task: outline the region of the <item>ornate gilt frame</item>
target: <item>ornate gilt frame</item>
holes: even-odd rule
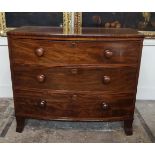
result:
[[[74,12],[74,33],[78,33],[77,34],[81,33],[82,23],[82,12]]]
[[[4,12],[0,12],[0,36],[4,36],[7,30],[6,26],[5,13]]]
[[[73,13],[71,12],[63,12],[63,25],[62,26],[65,33],[70,32],[72,27],[72,23],[73,19],[72,21],[73,15]],[[15,28],[12,27],[7,27],[6,24],[5,16],[5,12],[0,12],[0,36],[6,36],[6,32]]]

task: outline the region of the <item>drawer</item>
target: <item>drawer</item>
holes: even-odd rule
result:
[[[11,50],[12,48],[12,53],[13,63],[36,64],[44,65],[49,66],[55,65],[78,64],[115,64],[113,63],[126,64],[137,63],[140,50],[140,42],[124,41],[114,41],[116,42],[111,41],[107,42],[99,41],[86,41],[88,42],[80,41],[60,41],[40,40],[22,39],[18,40],[19,39],[12,41],[12,45]]]
[[[91,91],[118,92],[132,92],[135,90],[136,84],[136,68],[130,67],[111,68],[97,67],[88,66],[86,67],[58,67],[48,68],[40,67],[20,66],[16,66],[14,72],[15,73],[14,80],[14,84],[15,88],[30,88],[43,89],[60,90]]]
[[[133,102],[133,95],[131,94],[107,94],[109,95],[97,94],[66,93],[64,92],[62,93],[40,92],[40,95],[35,92],[29,92],[24,93],[23,91],[18,91],[21,93],[15,95],[15,111],[17,116],[24,116],[44,119],[48,118],[49,119],[60,119],[83,120],[102,120],[119,118],[124,117],[129,117],[133,112],[134,105]]]

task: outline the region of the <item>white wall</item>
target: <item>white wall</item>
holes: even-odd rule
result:
[[[144,45],[142,55],[141,66],[139,80],[138,86],[137,99],[150,100],[155,100],[155,40],[151,39],[145,39],[144,41]],[[8,53],[7,41],[6,37],[0,37],[0,97],[12,97],[11,77],[10,74],[9,58]]]
[[[155,100],[155,39],[145,39],[143,45],[142,57],[141,61],[141,65],[139,78],[138,87],[137,95],[137,99],[151,100]]]
[[[11,97],[13,96],[12,93],[11,76],[10,71],[9,57],[8,50],[7,41],[6,37],[0,37],[0,97]]]

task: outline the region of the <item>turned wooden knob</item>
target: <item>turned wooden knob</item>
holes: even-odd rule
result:
[[[104,84],[108,84],[112,81],[111,80],[110,76],[104,76],[103,78],[103,82]]]
[[[43,100],[42,102],[41,100],[38,104],[39,107],[41,108],[45,108],[46,106],[46,104],[47,102]]]
[[[45,75],[41,74],[42,75],[38,75],[37,78],[38,82],[42,83],[43,82],[45,81]]]
[[[74,68],[75,69],[71,69],[71,73],[73,74],[77,74],[78,73],[78,69]]]
[[[109,109],[109,105],[107,103],[103,102],[102,105],[102,109],[105,110]]]
[[[105,50],[104,52],[104,56],[109,59],[110,58],[113,56],[113,52],[109,50]]]
[[[44,54],[44,49],[42,48],[38,48],[35,50],[35,54],[39,57],[43,56]]]

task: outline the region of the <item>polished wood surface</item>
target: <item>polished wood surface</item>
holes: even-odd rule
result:
[[[13,86],[14,99],[16,120],[17,120],[17,132],[22,132],[25,119],[30,118],[38,119],[61,120],[84,121],[124,121],[124,130],[127,135],[132,135],[132,124],[133,120],[137,86],[142,48],[143,36],[131,29],[111,29],[83,28],[80,34],[63,34],[62,28],[42,27],[23,27],[12,31],[8,32],[8,37],[10,60],[11,71]]]
[[[26,26],[8,32],[7,34],[10,35],[10,34],[16,36],[16,35],[19,36],[19,35],[21,36],[23,35],[24,37],[29,36],[33,37],[35,36],[39,36],[43,37],[48,36],[52,38],[55,37],[68,38],[68,37],[73,38],[71,37],[76,37],[75,39],[76,41],[77,37],[85,37],[91,39],[89,40],[93,39],[89,37],[96,37],[94,38],[101,37],[103,38],[108,37],[112,37],[121,38],[119,37],[128,38],[141,38],[145,37],[140,33],[139,34],[136,30],[128,28],[109,28],[82,28],[81,33],[77,33],[79,34],[73,32],[67,33],[69,34],[64,33],[63,28],[55,27],[37,26]],[[57,38],[59,39],[61,38]]]
[[[32,39],[15,39],[13,43],[12,44],[14,56],[13,54],[13,62],[16,63],[20,63],[42,65],[55,65],[59,66],[61,65],[84,64],[118,64],[133,64],[138,63],[139,50],[140,42],[138,41],[132,42],[134,41],[114,41],[110,42],[100,41],[67,41],[69,42],[61,41],[44,40]],[[24,57],[25,59],[22,58]]]
[[[23,65],[15,65],[15,67],[14,71],[15,75],[14,80],[15,88],[23,88],[27,89],[31,88],[44,89],[59,90],[92,91],[113,92],[117,91],[122,92],[133,92],[136,86],[136,68],[134,67],[121,67],[113,68],[94,66],[88,66],[64,67],[48,67],[50,68],[44,67],[35,67],[31,66],[31,67]]]
[[[63,119],[88,121],[93,120],[111,120],[121,118],[129,118],[134,106],[133,101],[133,94],[126,94],[122,93],[118,94],[108,94],[94,93],[88,92],[90,93],[68,92],[53,92],[47,91],[49,92],[43,93],[42,91],[32,90],[34,91],[28,90],[18,90],[18,95],[15,99],[16,105],[16,115],[23,116],[30,116],[33,118],[37,118],[41,117],[43,119],[58,119],[62,120]]]

